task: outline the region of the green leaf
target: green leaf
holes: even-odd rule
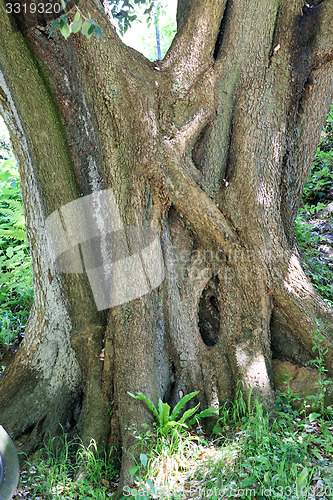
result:
[[[213,429],[213,431],[212,431],[214,435],[216,435],[220,434],[223,430],[222,426],[220,424],[216,424]],[[189,421],[189,425],[191,425],[190,423]]]
[[[84,21],[81,28],[82,34],[88,38],[92,37],[90,36],[92,35],[88,35],[89,30],[91,26],[91,23],[88,21]]]
[[[66,39],[70,36],[71,30],[70,32],[70,27],[67,22],[65,22],[61,20],[59,24],[60,31],[61,33],[64,37]]]
[[[145,454],[141,453],[140,455],[140,459],[141,463],[142,464],[144,468],[146,468],[148,460],[147,456]]]
[[[76,22],[80,20],[81,19],[81,15],[79,11],[77,9],[76,15],[75,13],[74,21],[72,22]]]
[[[191,408],[184,412],[184,413],[179,421],[181,423],[183,423],[193,415],[198,409],[200,405],[200,402],[198,405],[193,408]]]
[[[298,476],[296,480],[296,487],[298,492],[302,491],[302,487],[303,489],[307,484],[307,480],[309,471],[307,467],[305,467]]]
[[[158,403],[159,409],[159,418],[158,416],[159,423],[161,427],[168,423],[168,422],[170,418],[170,407],[167,403],[163,403],[161,399],[160,398]]]
[[[312,455],[313,455],[320,460],[322,459],[322,457],[318,450],[316,449],[318,448],[312,448],[311,451]]]
[[[318,413],[312,413],[309,415],[309,419],[310,423],[311,423],[317,420],[320,416],[320,414]]]
[[[149,485],[150,486],[152,491],[154,495],[156,495],[155,488],[153,482],[149,479],[146,480],[146,481]]]
[[[98,25],[95,25],[95,31],[94,31],[98,38],[101,38],[103,36],[103,32],[102,28]]]
[[[82,19],[79,12],[77,12],[75,16],[74,20],[71,24],[70,26],[71,32],[75,34],[76,33],[80,31],[82,24]],[[78,14],[78,19],[77,17]]]
[[[200,391],[197,391],[190,393],[187,395],[183,396],[183,398],[177,403],[172,412],[170,416],[170,420],[175,420],[178,415],[187,402],[194,398],[195,396],[199,394]]]
[[[162,434],[165,436],[167,436],[168,432],[174,427],[181,427],[188,428],[188,426],[186,424],[178,422],[179,421],[169,421],[162,429]]]
[[[157,419],[159,418],[159,414],[154,404],[145,396],[142,393],[138,392],[137,395],[133,395],[132,393],[128,392],[127,392],[132,398],[144,401],[147,405],[151,411]]]
[[[12,257],[14,252],[13,247],[11,247],[11,246],[7,248],[6,253],[7,257],[11,258]]]
[[[129,470],[129,472],[132,479],[136,473],[140,470],[140,467],[138,466],[132,466]]]
[[[93,24],[92,23],[88,30],[88,35],[89,35],[91,36],[94,32],[95,29],[95,25]]]
[[[55,20],[54,20],[52,24],[51,29],[49,36],[49,39],[50,37],[56,30],[58,24],[60,20],[60,18],[59,18]]]
[[[208,408],[198,413],[194,418],[187,422],[187,423],[189,426],[193,425],[196,421],[202,419],[200,418],[205,418],[210,416],[212,415],[216,415],[217,417],[217,409],[213,408]]]

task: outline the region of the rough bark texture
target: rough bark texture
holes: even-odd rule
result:
[[[139,391],[155,401],[160,397],[175,405],[180,394],[200,389],[198,399],[204,407],[219,407],[232,393],[239,378],[270,406],[274,401],[273,358],[305,365],[311,357],[310,332],[315,331],[318,319],[326,332],[329,349],[326,359],[328,371],[333,375],[333,313],[317,294],[300,266],[293,228],[298,205],[333,95],[333,5],[331,0],[305,4],[300,0],[184,0],[179,3],[178,32],[164,60],[152,63],[122,43],[96,0],[87,0],[80,6],[102,26],[105,38],[87,40],[79,34],[65,41],[58,33],[48,38],[49,27],[41,23],[32,28],[6,14],[4,1],[0,0],[0,110],[8,126],[20,166],[22,190],[34,273],[35,301],[20,351],[0,379],[0,421],[14,438],[28,432],[27,452],[48,432],[57,434],[60,423],[66,429],[77,429],[86,444],[93,436],[102,449],[112,441],[122,452],[121,486],[127,483],[132,439],[129,428],[150,420],[149,412],[126,394]],[[97,311],[86,275],[60,273],[54,268],[47,250],[44,226],[48,214],[81,196],[112,187],[125,225],[151,227],[160,232],[166,272],[164,283],[152,293],[107,311]],[[104,362],[97,357],[105,349]]]

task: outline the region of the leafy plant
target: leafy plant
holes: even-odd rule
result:
[[[155,497],[156,493],[155,488],[153,481],[148,477],[149,473],[147,469],[148,462],[148,458],[146,454],[141,453],[139,459],[141,465],[136,465],[131,467],[129,471],[131,478],[135,478],[136,484],[139,485],[139,489],[129,487],[125,487],[124,491],[126,495],[121,497],[120,500],[126,499],[129,495],[133,498],[139,500],[149,500],[151,492]]]
[[[323,416],[328,413],[330,414],[333,413],[325,408],[325,396],[327,392],[328,386],[333,383],[327,379],[326,374],[328,371],[325,366],[324,357],[328,353],[328,348],[325,341],[325,337],[324,332],[320,331],[320,324],[317,322],[318,330],[310,335],[313,343],[312,351],[317,353],[316,357],[308,363],[313,365],[318,371],[319,376],[318,380],[315,385],[319,390],[318,394],[310,396],[306,399],[311,399],[316,401]]]
[[[128,393],[132,398],[143,401],[147,404],[148,407],[155,417],[157,425],[163,436],[167,436],[173,428],[177,428],[179,430],[183,428],[187,429],[189,425],[194,424],[196,420],[209,416],[216,413],[216,409],[211,408],[202,411],[196,415],[195,415],[200,405],[200,403],[193,408],[186,410],[180,418],[176,420],[178,416],[188,402],[200,393],[196,391],[182,397],[171,412],[170,406],[159,398],[157,408],[151,401],[151,400],[139,392],[135,395],[129,392]]]
[[[303,498],[306,494],[311,498],[321,489],[328,492],[332,491],[333,482],[327,467],[333,452],[332,422],[317,421],[319,414],[313,413],[308,417],[302,419],[300,413],[292,408],[291,402],[299,397],[291,392],[290,374],[286,381],[287,388],[284,394],[283,407],[270,414],[258,400],[253,398],[250,392],[245,399],[243,382],[238,382],[235,401],[225,405],[221,410],[219,422],[215,429],[215,438],[208,441],[195,434],[201,428],[193,429],[179,440],[182,446],[172,447],[172,433],[167,438],[159,438],[159,425],[157,434],[150,431],[138,435],[146,451],[141,453],[140,458],[132,470],[135,477],[135,486],[125,495],[135,499],[144,498],[168,498],[179,500],[184,497],[184,491],[190,498],[212,498],[216,500],[220,498],[235,497],[242,499],[255,498],[262,500],[266,498]],[[147,479],[152,479],[155,495],[150,487]]]
[[[25,223],[19,180],[19,175],[16,163],[10,150],[0,149],[0,185],[1,194],[0,205],[0,301],[1,305],[0,328],[0,344],[5,345],[13,341],[18,336],[22,335],[32,301],[33,292],[32,285],[32,273],[29,248],[26,240]]]
[[[220,418],[221,430],[213,439],[200,435],[202,429],[198,426],[179,436],[177,427],[165,437],[157,424],[156,433],[149,430],[135,437],[140,438],[146,451],[137,454],[136,462],[130,470],[134,484],[124,490],[123,500],[129,498],[145,500],[156,498],[178,500],[185,498],[211,498],[215,500],[234,497],[244,500],[255,497],[259,500],[283,498],[330,498],[333,490],[332,462],[333,450],[333,420],[323,421],[316,412],[305,418],[290,407],[290,412],[268,413],[260,402],[250,394],[244,398],[244,386],[240,381],[237,385],[237,401],[222,408]],[[112,481],[117,479],[117,470],[109,456],[99,454],[94,442],[86,449],[77,441],[68,441],[66,435],[50,440],[45,449],[46,453],[39,455],[32,464],[28,461],[22,472],[17,500],[24,495],[32,499],[103,499],[113,496]],[[286,395],[292,400],[290,384],[287,380]],[[323,356],[325,348],[319,339],[319,345]],[[172,444],[177,434],[179,439],[176,447]]]
[[[292,376],[289,371],[285,375],[284,385],[286,383],[286,390],[283,392],[282,390],[277,396],[275,402],[275,406],[277,413],[284,418],[280,421],[282,425],[291,425],[294,419],[299,416],[298,411],[294,410],[293,403],[301,400],[299,394],[293,392],[291,388],[291,384]]]
[[[321,135],[321,139],[318,147],[308,179],[303,192],[303,203],[311,205],[315,205],[326,197],[332,191],[333,171],[333,107],[332,105],[326,121],[325,126]]]

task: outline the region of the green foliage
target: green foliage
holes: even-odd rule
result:
[[[249,391],[247,402],[244,399],[244,384],[242,381],[238,381],[236,386],[236,390],[234,400],[231,404],[227,402],[222,409],[222,412],[218,422],[215,427],[213,431],[216,435],[222,430],[221,425],[225,426],[231,423],[238,425],[247,420],[247,416],[251,411],[251,400],[252,390]]]
[[[76,34],[81,30],[82,34],[89,39],[95,34],[99,38],[103,36],[103,30],[90,16],[86,17],[82,13],[77,6],[76,11],[73,22],[69,21],[67,14],[63,14],[53,21],[50,32],[49,37],[58,29],[64,38],[67,39],[71,33]]]
[[[278,401],[274,412],[269,413],[257,399],[253,400],[251,392],[245,398],[244,386],[240,381],[237,385],[235,400],[226,404],[221,410],[219,420],[215,428],[215,439],[209,439],[202,434],[200,426],[180,436],[177,443],[149,430],[141,434],[133,433],[140,443],[142,452],[131,470],[135,483],[133,487],[126,489],[124,498],[147,499],[158,498],[179,500],[185,498],[211,498],[215,499],[236,497],[241,499],[314,498],[321,491],[326,492],[324,498],[330,498],[333,491],[333,480],[331,472],[333,448],[332,421],[325,421],[320,413],[312,412],[308,417],[293,409],[292,403],[300,398],[293,394],[290,387],[290,377],[287,377],[287,388]],[[322,357],[325,353],[321,338],[316,333],[314,341],[314,349],[319,352],[314,365],[322,367]]]
[[[253,405],[246,403],[239,393],[237,399],[222,411],[220,419],[222,429],[220,441],[222,445],[221,453],[216,453],[216,461],[210,460],[196,470],[195,475],[203,478],[205,490],[211,489],[223,492],[227,497],[237,490],[241,499],[249,498],[250,490],[257,499],[293,498],[308,497],[307,494],[315,494],[317,481],[328,491],[332,491],[332,481],[325,469],[333,451],[333,439],[331,435],[327,443],[326,439],[328,423],[318,419],[320,414],[314,413],[302,420],[298,412],[292,408],[291,403],[299,399],[298,395],[294,395],[290,388],[290,377],[287,377],[287,390],[277,399],[276,410],[272,413],[265,412],[262,404],[256,399]],[[211,497],[217,499],[219,495]],[[208,474],[203,472],[208,469]]]
[[[206,437],[199,425],[184,432],[182,427],[175,427],[173,432],[162,434],[163,426],[172,418],[177,419],[186,406],[199,392],[194,392],[184,397],[172,411],[161,401],[157,406],[140,393],[132,397],[146,403],[156,418],[155,432],[150,431],[146,423],[145,431],[140,434],[134,429],[134,436],[140,449],[129,472],[134,482],[130,487],[125,487],[121,499],[149,500],[154,498],[180,500],[185,498],[212,499],[235,497],[244,500],[251,498],[274,500],[278,498],[331,498],[333,491],[332,458],[333,454],[333,427],[332,414],[324,408],[324,412],[307,414],[293,410],[291,403],[299,398],[291,392],[290,377],[286,377],[287,388],[272,414],[250,393],[244,397],[244,384],[238,381],[235,400],[221,408],[214,438]],[[114,495],[118,471],[111,454],[100,454],[93,439],[86,449],[78,439],[69,442],[65,433],[62,437],[51,439],[45,449],[39,453],[34,463],[28,462],[21,473],[18,493],[29,491],[30,499],[104,499]],[[323,360],[326,351],[324,334],[318,330],[312,335],[316,357],[312,362],[324,376],[325,370]],[[318,388],[324,393],[327,385],[319,382]]]
[[[312,168],[305,186],[302,198],[303,202],[303,206],[316,205],[324,199],[333,199],[332,185],[333,177],[333,105],[332,105],[324,127],[313,163]]]
[[[33,462],[27,460],[21,472],[18,493],[28,491],[29,499],[37,500],[41,498],[49,500],[58,499],[89,499],[104,500],[111,487],[111,481],[117,480],[118,470],[113,457],[114,449],[110,450],[109,454],[99,453],[95,441],[91,440],[90,445],[86,448],[78,438],[69,441],[64,432],[62,437],[53,438],[39,451]]]
[[[332,411],[325,409],[325,396],[327,392],[328,386],[333,383],[327,379],[326,374],[328,371],[325,366],[324,357],[328,352],[328,348],[326,342],[325,336],[325,332],[321,331],[320,325],[318,322],[318,330],[310,335],[313,343],[312,351],[316,353],[316,357],[309,362],[318,370],[319,376],[316,386],[319,390],[318,394],[308,397],[307,399],[315,400],[320,411],[322,416],[326,414],[332,415]]]
[[[309,177],[304,189],[300,210],[295,222],[295,230],[299,246],[303,254],[305,269],[311,280],[314,286],[331,308],[333,305],[333,268],[330,256],[329,249],[331,243],[330,236],[333,232],[333,217],[329,214],[323,219],[318,219],[318,212],[326,207],[329,202],[333,199],[333,105],[326,122]]]
[[[159,430],[163,436],[167,436],[173,429],[177,428],[178,432],[182,428],[187,429],[189,425],[193,425],[197,419],[206,417],[216,413],[216,409],[205,409],[194,417],[200,405],[200,403],[193,408],[186,410],[180,418],[176,420],[186,404],[197,395],[200,393],[196,391],[182,397],[171,412],[170,406],[159,398],[157,407],[145,396],[141,393],[134,395],[128,391],[128,393],[132,398],[143,401],[145,402],[150,410],[153,414],[156,420],[156,425],[158,426]]]
[[[0,188],[1,192],[0,205],[0,301],[1,305],[0,326],[0,345],[5,345],[13,341],[18,335],[22,335],[32,301],[33,292],[32,287],[32,274],[29,249],[26,239],[24,215],[20,190],[18,169],[14,158],[10,156],[9,151],[4,148],[0,151],[3,160],[0,159]]]
[[[323,151],[318,147],[316,156],[308,179],[304,189],[303,199],[309,202],[313,203],[324,198],[332,189],[333,173],[333,150],[327,151]]]
[[[140,491],[135,488],[126,487],[126,496],[122,496],[120,500],[124,500],[130,496],[138,500],[149,500],[151,494],[155,496],[156,493],[153,481],[149,477],[148,467],[148,459],[147,454],[141,453],[139,459],[139,465],[132,466],[129,471],[131,478],[134,478],[137,484],[140,484]]]
[[[285,417],[279,422],[285,426],[292,426],[294,418],[299,416],[297,410],[294,409],[294,403],[301,400],[299,394],[293,392],[290,385],[292,379],[292,375],[290,373],[286,373],[284,383],[287,386],[285,392],[281,391],[277,396],[275,402],[275,407],[279,415]]]
[[[307,221],[302,214],[297,217],[295,224],[295,229],[298,242],[304,257],[304,263],[305,269],[314,286],[331,308],[333,304],[333,291],[332,287],[333,279],[333,268],[328,259],[325,259],[321,247],[325,246],[327,236],[331,231],[333,221],[329,219],[321,223],[317,221]],[[318,231],[318,226],[324,229]]]
[[[154,12],[159,11],[161,7],[160,1],[156,0],[109,0],[111,10],[113,17],[117,20],[120,32],[123,34],[131,27],[133,21],[137,20],[136,6],[146,6],[144,13],[145,16],[147,16],[147,22],[149,23],[153,20]]]
[[[308,461],[308,454],[306,445],[298,440],[298,436],[288,422],[284,423],[285,413],[278,420],[266,412],[263,407],[256,399],[249,415],[240,425],[230,424],[228,430],[230,436],[224,436],[224,452],[216,464],[212,464],[213,470],[211,476],[217,474],[216,486],[218,490],[225,490],[226,494],[236,488],[240,491],[239,498],[247,498],[247,493],[243,490],[250,489],[255,490],[257,498],[289,498],[286,488],[296,489],[310,484],[312,474],[306,473],[306,465]],[[232,467],[226,467],[231,443],[234,447],[234,459]],[[212,484],[209,480],[206,484],[206,488],[210,488]],[[262,490],[267,490],[266,495]]]

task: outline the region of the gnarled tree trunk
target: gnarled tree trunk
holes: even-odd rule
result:
[[[17,355],[0,379],[0,422],[14,438],[29,432],[31,449],[45,432],[58,433],[60,423],[66,429],[76,427],[86,443],[93,436],[102,449],[112,440],[123,452],[121,486],[128,481],[130,429],[152,418],[146,410],[126,393],[140,391],[156,402],[158,396],[174,405],[180,394],[200,389],[199,400],[203,407],[218,407],[230,397],[239,378],[270,406],[274,399],[272,358],[287,359],[304,366],[311,358],[310,333],[316,329],[315,319],[321,321],[330,348],[325,358],[329,372],[333,376],[333,313],[315,291],[301,267],[293,229],[299,201],[333,95],[332,43],[333,39],[333,5],[331,0],[315,1],[305,5],[302,0],[179,0],[178,32],[164,60],[153,63],[123,44],[107,19],[98,0],[85,0],[80,8],[102,26],[104,38],[86,40],[80,33],[65,40],[57,33],[48,38],[49,27],[40,22],[32,27],[6,13],[4,0],[0,1],[0,110],[8,126],[20,166],[21,181],[34,274],[35,298],[26,333]],[[98,311],[86,274],[60,273],[51,259],[44,230],[48,215],[74,200],[108,188],[113,190],[124,226],[149,227],[159,232],[166,276],[161,285],[145,295],[107,310]]]

